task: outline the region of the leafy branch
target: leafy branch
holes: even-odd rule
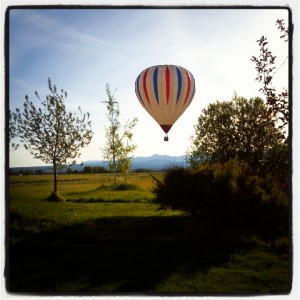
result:
[[[267,103],[269,107],[269,113],[272,114],[276,121],[280,121],[279,129],[282,129],[288,125],[289,121],[289,92],[285,87],[281,92],[277,92],[274,86],[272,81],[275,75],[279,68],[281,68],[284,63],[276,70],[275,62],[276,58],[268,48],[268,44],[267,37],[263,36],[257,41],[260,48],[260,52],[258,57],[252,55],[251,61],[255,63],[255,67],[257,74],[256,81],[261,82],[263,86],[258,90],[265,95]],[[283,20],[277,20],[276,24],[278,28],[282,34],[279,38],[283,38],[287,43],[289,36],[289,29],[285,27],[285,24]]]

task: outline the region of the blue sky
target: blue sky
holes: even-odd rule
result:
[[[38,91],[41,97],[45,97],[47,93],[47,78],[50,77],[53,83],[69,92],[66,102],[67,109],[75,111],[79,105],[84,112],[90,112],[94,134],[91,144],[82,150],[81,160],[102,160],[101,148],[105,146],[105,126],[109,126],[106,117],[106,106],[101,102],[107,99],[105,86],[108,82],[112,90],[116,89],[115,96],[120,106],[122,124],[136,116],[139,120],[134,132],[134,142],[138,146],[133,156],[146,156],[154,154],[183,155],[190,144],[190,138],[194,133],[194,126],[203,108],[217,100],[230,100],[234,92],[247,98],[261,95],[258,91],[260,86],[255,80],[256,74],[253,63],[249,60],[252,55],[258,55],[259,49],[256,40],[263,35],[268,37],[270,50],[276,55],[277,66],[283,63],[288,54],[288,44],[279,39],[280,34],[275,25],[276,19],[285,19],[288,24],[288,10],[272,9],[115,9],[18,9],[10,11],[9,36],[9,71],[10,105],[11,109],[22,106],[26,94],[31,100],[37,102],[34,91]],[[196,84],[196,93],[192,103],[169,132],[169,142],[163,142],[164,133],[156,122],[148,115],[135,96],[134,85],[136,78],[143,69],[157,64],[174,64],[187,68],[194,76]],[[10,153],[10,167],[22,166],[44,165],[32,157],[22,146],[19,150]],[[288,86],[288,63],[286,62],[275,75],[274,82],[278,90]]]

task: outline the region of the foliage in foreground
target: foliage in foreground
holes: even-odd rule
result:
[[[205,164],[194,170],[189,169],[177,168],[169,170],[162,181],[156,179],[156,185],[153,192],[156,196],[155,202],[158,203],[161,209],[168,209],[179,210],[195,217],[201,221],[201,227],[204,227],[210,234],[219,236],[221,238],[225,236],[242,236],[257,235],[267,239],[275,239],[288,234],[288,198],[286,193],[284,193],[270,177],[262,178],[252,175],[247,164],[234,159],[222,164]]]

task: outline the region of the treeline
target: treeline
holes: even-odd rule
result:
[[[85,166],[82,171],[81,173],[87,174],[96,173],[107,173],[108,171],[105,167],[99,166]],[[67,173],[73,173],[72,169],[70,168],[68,168],[67,171]]]
[[[37,175],[46,174],[49,172],[44,172],[42,169],[34,170],[29,169],[25,168],[16,169],[10,168],[9,171],[9,175]]]
[[[75,174],[79,174],[79,173],[83,174],[100,173],[108,173],[108,171],[105,167],[99,166],[86,166],[81,170],[77,168],[73,169],[74,168],[69,167],[66,169],[61,170],[57,173]],[[20,168],[10,168],[9,171],[9,175],[37,175],[46,174],[50,174],[54,173],[52,168],[46,169],[40,169]]]
[[[109,171],[109,170],[102,166],[85,166],[82,170],[78,169],[79,168],[74,169],[70,167],[66,169],[61,170],[59,173],[70,174],[83,174],[104,173],[113,173]],[[52,174],[54,171],[50,169],[52,168],[46,169],[40,169],[20,168],[10,168],[9,171],[9,175],[33,175]],[[140,168],[132,170],[132,172],[140,173],[149,172],[156,172],[155,170],[144,168]]]

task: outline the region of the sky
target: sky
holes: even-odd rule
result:
[[[276,64],[279,68],[274,77],[275,87],[279,90],[288,86],[288,73],[289,63],[285,60],[288,55],[288,43],[284,43],[275,24],[276,19],[284,19],[288,24],[288,11],[284,9],[170,9],[122,9],[118,8],[106,9],[27,9],[12,9],[9,13],[9,103],[11,110],[22,106],[26,94],[37,105],[38,100],[33,93],[37,90],[42,99],[48,94],[47,80],[49,76],[56,87],[67,91],[66,108],[73,112],[78,112],[77,107],[81,107],[82,111],[90,113],[94,134],[91,144],[82,150],[79,161],[102,160],[102,149],[105,145],[105,129],[108,125],[106,106],[103,102],[107,100],[105,87],[108,82],[111,90],[115,92],[115,97],[119,104],[121,114],[120,119],[122,124],[136,116],[139,120],[133,132],[133,143],[137,145],[134,156],[149,156],[155,154],[166,154],[171,156],[184,155],[191,143],[191,137],[195,132],[194,127],[201,112],[211,102],[231,100],[234,93],[247,98],[261,96],[259,90],[260,84],[255,81],[256,73],[251,57],[259,55],[259,47],[256,41],[263,35],[268,38],[270,51],[276,56]],[[196,92],[192,103],[170,130],[168,143],[163,141],[164,132],[140,104],[135,94],[135,80],[142,70],[148,67],[161,64],[172,64],[181,66],[189,70],[195,78]],[[43,162],[34,158],[22,146],[18,150],[10,152],[9,163],[11,167],[42,166]]]

